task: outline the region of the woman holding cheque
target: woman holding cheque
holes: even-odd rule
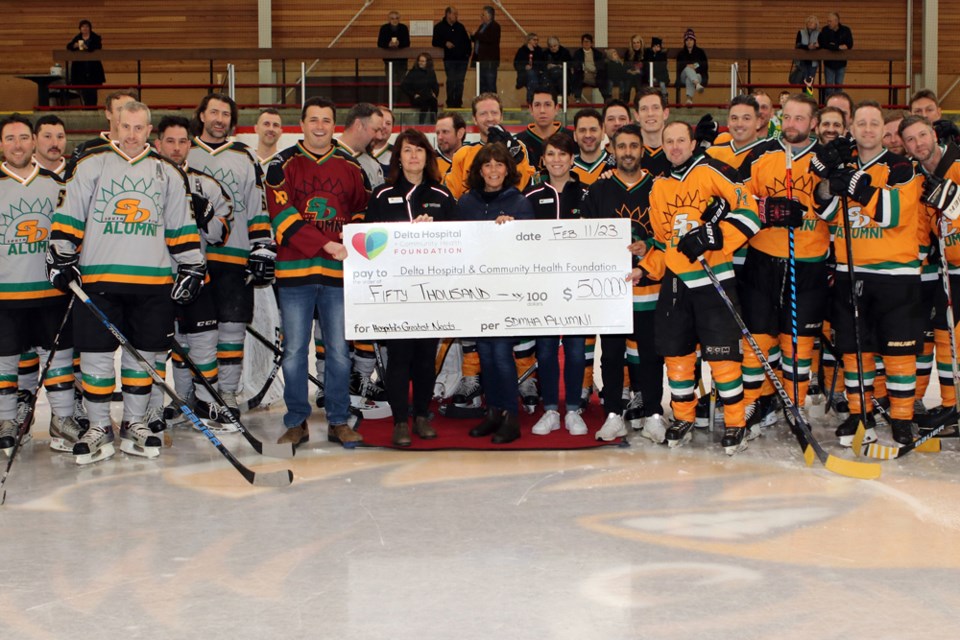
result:
[[[533,219],[534,213],[529,201],[516,189],[521,179],[514,160],[503,143],[486,144],[474,157],[467,179],[468,191],[459,200],[454,218],[463,221],[490,221],[501,224],[517,219]],[[518,414],[518,384],[513,352],[514,337],[478,337],[476,341],[481,365],[482,385],[486,392],[487,413],[482,422],[470,431],[470,437],[485,437],[493,434],[493,444],[506,444],[520,437]]]
[[[533,208],[536,219],[580,219],[580,205],[587,188],[572,171],[574,157],[577,152],[577,145],[568,135],[555,134],[544,142],[544,153],[541,161],[547,169],[540,174],[538,184],[529,186],[523,193]],[[545,435],[560,428],[559,397],[559,385],[560,375],[558,354],[560,342],[560,336],[548,336],[536,338],[538,373],[545,412],[532,429],[534,435]],[[579,413],[580,389],[584,374],[586,336],[582,335],[563,336],[564,356],[564,379],[566,410],[562,424],[573,435],[585,435],[589,430]]]
[[[441,185],[435,152],[424,134],[417,130],[407,129],[398,135],[389,167],[386,183],[375,190],[370,198],[365,219],[369,223],[396,222],[412,222],[417,223],[450,220],[457,202],[447,189]],[[393,444],[399,446],[411,446],[408,399],[411,381],[413,388],[413,433],[424,439],[436,439],[437,433],[428,421],[429,407],[435,379],[435,359],[438,343],[438,338],[402,338],[383,341],[388,353],[385,381],[388,400],[394,419]]]

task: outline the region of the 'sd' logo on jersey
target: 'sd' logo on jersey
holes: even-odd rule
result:
[[[157,202],[162,201],[160,186],[152,180],[142,179],[134,179],[128,176],[124,176],[120,179],[101,183],[95,204],[93,220],[102,224],[102,232],[106,234],[157,237],[162,211]]]
[[[0,215],[0,239],[6,250],[0,249],[6,255],[20,255],[45,253],[49,236],[50,218],[53,212],[53,201],[48,197],[31,202],[21,199],[19,203],[15,203]]]
[[[304,217],[310,221],[321,221],[334,219],[338,213],[335,208],[328,206],[326,198],[320,197],[313,197],[308,200],[304,212]]]
[[[16,237],[24,239],[26,243],[33,243],[42,241],[48,238],[48,229],[42,227],[40,221],[36,220],[24,220],[16,224]]]
[[[672,202],[667,202],[665,219],[663,223],[663,230],[674,247],[678,239],[700,224],[703,210],[707,203],[701,200],[698,190],[688,195],[678,194]]]
[[[114,213],[116,215],[124,217],[124,224],[132,224],[144,222],[150,218],[150,211],[141,207],[141,201],[133,198],[128,198],[117,201]]]

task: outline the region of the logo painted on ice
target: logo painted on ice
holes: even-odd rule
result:
[[[358,233],[352,236],[352,245],[360,254],[369,260],[373,260],[386,248],[388,237],[387,231],[380,229],[373,229],[365,233]]]

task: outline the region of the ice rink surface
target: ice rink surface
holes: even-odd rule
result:
[[[585,451],[510,452],[347,450],[326,442],[324,417],[314,415],[310,442],[290,461],[261,458],[239,434],[223,435],[223,442],[254,470],[293,469],[294,484],[285,490],[251,488],[202,435],[190,429],[171,429],[173,445],[153,461],[118,453],[113,459],[82,467],[47,447],[48,410],[41,405],[32,443],[24,448],[7,481],[7,504],[0,508],[0,639],[47,638],[226,638],[449,639],[775,639],[786,640],[954,638],[960,612],[960,456],[956,440],[948,440],[939,454],[915,453],[902,460],[884,462],[881,480],[854,481],[804,463],[795,440],[781,421],[732,459],[723,454],[714,434],[699,429],[689,445],[673,451],[630,433],[628,446]],[[263,440],[279,436],[281,409],[245,413],[244,423]],[[851,457],[833,438],[834,419],[817,418],[813,430],[831,453]],[[892,445],[888,427],[879,427],[881,441]]]

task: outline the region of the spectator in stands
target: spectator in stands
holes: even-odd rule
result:
[[[708,62],[706,52],[697,46],[695,31],[689,27],[685,32],[683,37],[684,47],[677,55],[677,86],[685,88],[687,105],[692,105],[694,93],[702,93],[708,82]]]
[[[63,177],[66,166],[66,162],[64,157],[66,145],[65,123],[57,116],[50,113],[37,119],[34,126],[34,132],[36,139],[34,158],[40,166]]]
[[[390,11],[388,15],[388,22],[382,25],[379,30],[377,46],[387,52],[393,53],[410,47],[410,36],[408,27],[400,22],[400,15],[398,11]],[[404,77],[407,70],[407,58],[384,58],[385,74],[389,79],[391,62],[393,67],[393,83],[399,83]]]
[[[468,191],[460,198],[454,219],[468,221],[484,221],[504,224],[517,219],[533,219],[533,207],[517,188],[521,177],[511,153],[502,142],[487,144],[478,151],[470,168],[467,180]],[[511,336],[485,337],[475,339],[484,377],[484,387],[488,410],[482,422],[469,432],[470,437],[486,437],[492,435],[493,444],[506,444],[519,438],[518,405],[519,388],[513,350],[515,338]]]
[[[795,48],[803,50],[816,50],[820,47],[818,40],[820,32],[819,20],[815,15],[811,15],[806,18],[804,27],[798,30],[795,41]],[[818,64],[817,60],[795,60],[789,79],[790,84],[801,84],[804,80],[815,77]]]
[[[852,32],[849,27],[841,24],[838,12],[833,12],[828,15],[827,26],[820,31],[818,38],[819,49],[837,52],[850,50],[854,47]],[[824,65],[824,80],[826,85],[839,85],[835,87],[824,89],[824,95],[828,96],[840,90],[838,86],[843,85],[847,63],[846,60],[825,60]],[[847,114],[848,121],[851,116]]]
[[[622,92],[624,84],[627,78],[626,70],[627,66],[619,52],[616,48],[609,48],[605,50],[607,66],[607,76],[611,89],[615,87]]]
[[[651,63],[653,64],[653,73],[654,85],[658,86],[661,92],[665,97],[667,94],[667,87],[670,83],[667,58],[667,51],[663,46],[662,38],[656,37],[651,38],[651,47],[645,50],[644,55],[644,65],[648,70]]]
[[[72,62],[69,79],[71,83],[79,85],[102,85],[105,81],[105,77],[103,65],[99,59],[93,60],[80,60]],[[102,49],[102,38],[92,30],[92,23],[85,19],[78,23],[79,32],[67,45],[66,50],[80,52],[92,52]],[[88,88],[80,90],[83,106],[96,106],[98,103],[97,88]]]
[[[533,90],[541,85],[546,69],[546,53],[539,45],[539,38],[537,34],[532,32],[527,34],[526,43],[518,49],[514,57],[513,64],[517,77],[515,88],[519,89],[526,87],[526,103],[532,102]]]
[[[278,151],[278,142],[283,132],[281,115],[276,108],[265,108],[260,113],[254,127],[258,140],[256,151],[257,160],[265,172],[267,165]]]
[[[883,146],[893,153],[900,155],[905,155],[905,149],[901,138],[899,134],[899,126],[906,114],[901,111],[893,111],[885,114],[883,134],[882,140]]]
[[[645,62],[646,51],[643,39],[639,34],[633,34],[623,59],[625,74],[619,83],[620,89],[619,99],[632,104],[632,94],[635,90],[638,96],[640,90],[647,82],[647,70]]]
[[[841,109],[834,106],[825,106],[820,112],[816,129],[818,141],[822,144],[826,144],[833,140],[846,135],[847,131],[846,125],[847,123],[846,117]]]
[[[562,46],[559,40],[555,35],[548,38],[548,46],[545,54],[546,58],[546,81],[550,86],[553,93],[559,96],[564,96],[564,63],[566,63],[567,75],[567,90],[568,92],[571,84],[572,64],[573,59],[568,49]]]
[[[586,100],[582,92],[584,87],[592,87],[600,90],[603,101],[610,99],[611,89],[607,74],[606,59],[602,51],[594,48],[594,40],[592,34],[583,34],[581,41],[581,48],[574,52],[573,89],[573,94],[578,101],[582,103],[591,101]]]
[[[419,124],[426,124],[428,120],[432,123],[436,116],[438,105],[439,84],[434,69],[432,56],[426,52],[419,54],[415,65],[405,77],[400,89],[407,95],[411,103],[419,112]]]
[[[434,27],[432,42],[433,47],[443,49],[444,53],[443,61],[446,80],[446,108],[462,108],[464,82],[471,51],[471,44],[470,37],[466,29],[458,19],[458,12],[456,8],[448,6],[445,11],[444,19],[437,23]]]
[[[501,28],[495,19],[495,9],[488,5],[482,8],[481,15],[481,24],[472,36],[473,46],[473,61],[479,64],[479,77],[480,93],[497,93],[497,75],[500,59],[500,50]]]

